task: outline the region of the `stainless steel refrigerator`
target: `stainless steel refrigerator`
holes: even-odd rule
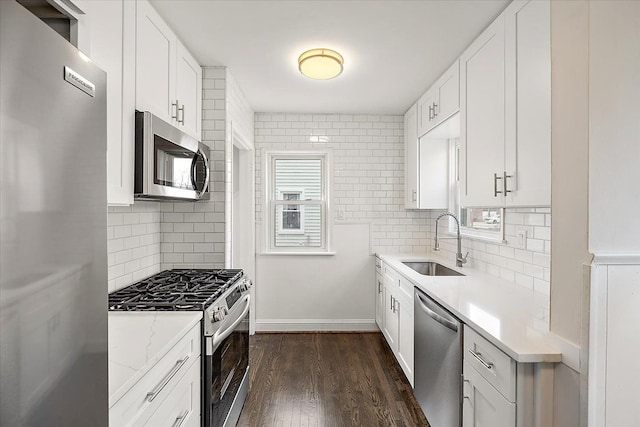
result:
[[[15,1],[0,0],[0,359],[0,422],[1,426],[108,426],[108,415],[106,200],[106,75],[68,42]]]

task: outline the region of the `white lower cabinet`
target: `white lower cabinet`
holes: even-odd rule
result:
[[[384,288],[384,323],[382,331],[387,341],[393,352],[397,355],[398,343],[398,337],[399,319],[396,313],[396,305],[394,289],[393,290],[394,285],[385,281]]]
[[[402,289],[405,282],[410,288],[413,291],[413,286],[409,283],[400,278],[400,290],[397,295],[397,307],[396,312],[398,319],[398,344],[396,356],[412,387],[414,383],[414,313],[413,292],[409,298]]]
[[[109,426],[114,427],[129,426],[133,427],[146,426],[200,426],[201,404],[200,398],[201,350],[201,325],[198,323],[137,380],[126,393],[114,403],[109,412]]]
[[[382,318],[379,324],[381,330],[407,378],[413,387],[414,377],[414,335],[413,290],[413,285],[404,279],[394,270],[385,264],[381,263],[381,272],[378,278],[382,277],[382,284],[378,283],[378,289],[382,288],[381,310]]]
[[[378,258],[376,258],[375,290],[376,323],[382,331],[383,326],[384,312],[384,281],[382,271],[382,261]]]
[[[515,403],[510,402],[503,396],[465,360],[463,366],[463,427],[480,427],[484,426],[499,427],[514,427],[516,424],[516,407]]]
[[[553,425],[552,417],[553,399],[553,365],[548,363],[518,363],[465,324],[463,342],[463,427],[545,427]]]

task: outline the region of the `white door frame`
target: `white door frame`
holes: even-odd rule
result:
[[[240,171],[233,170],[231,176],[231,189],[229,196],[231,200],[230,206],[231,210],[229,217],[231,225],[228,241],[230,241],[230,251],[229,255],[230,263],[229,267],[236,268],[242,268],[248,278],[255,282],[256,273],[255,262],[255,156],[253,141],[244,135],[230,122],[232,139],[231,160],[232,168],[236,167],[235,151],[234,147],[238,149],[237,165]],[[255,330],[255,286],[251,288],[250,333],[253,334]],[[239,189],[238,198],[234,200],[234,190],[237,184]],[[239,179],[237,183],[233,182],[235,177]]]

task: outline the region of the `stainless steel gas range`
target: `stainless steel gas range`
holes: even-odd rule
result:
[[[202,361],[202,394],[203,398],[202,417],[204,427],[235,426],[246,397],[249,385],[248,365],[249,337],[250,281],[244,277],[242,270],[234,269],[219,270],[203,269],[175,269],[162,272],[110,294],[109,299],[109,309],[125,311],[203,311],[202,330],[203,336]]]

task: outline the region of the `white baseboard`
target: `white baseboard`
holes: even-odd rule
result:
[[[256,332],[304,332],[321,331],[325,332],[334,331],[348,332],[363,331],[378,331],[379,329],[374,319],[256,319],[255,328]]]

